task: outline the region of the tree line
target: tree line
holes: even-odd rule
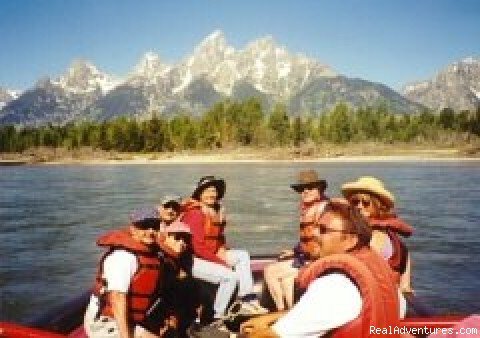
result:
[[[331,111],[320,114],[305,114],[301,116],[289,116],[285,104],[277,104],[269,111],[264,110],[260,100],[255,97],[242,101],[225,100],[217,103],[202,116],[196,117],[189,114],[178,114],[170,118],[153,113],[151,118],[145,120],[123,117],[101,122],[86,121],[66,124],[62,126],[50,125],[35,127],[17,127],[10,125],[0,127],[0,152],[18,152],[37,147],[64,147],[70,149],[85,147],[123,152],[155,152],[247,146],[268,147],[280,147],[299,146],[307,142],[315,144],[330,143],[343,144],[351,142],[373,141],[386,143],[407,142],[444,144],[453,140],[477,138],[480,134],[480,107],[475,111],[464,111],[456,112],[448,107],[436,114],[427,110],[417,114],[401,115],[389,112],[387,106],[369,107],[354,109],[342,103],[335,106]]]

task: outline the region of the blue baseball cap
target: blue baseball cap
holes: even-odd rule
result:
[[[129,216],[129,218],[132,223],[139,223],[144,222],[150,220],[159,220],[160,216],[156,208],[150,207],[149,208],[135,209]]]

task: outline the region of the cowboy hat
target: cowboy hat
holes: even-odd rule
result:
[[[201,178],[197,184],[197,186],[192,194],[192,198],[199,201],[201,193],[207,188],[213,185],[216,189],[218,194],[218,200],[222,199],[225,193],[226,185],[224,180],[215,178],[215,176],[205,176]]]
[[[315,170],[304,170],[300,171],[297,178],[297,183],[291,184],[291,188],[297,192],[301,192],[305,187],[318,187],[321,191],[325,190],[327,186],[327,182],[323,179],[319,179],[318,174]]]
[[[342,185],[342,192],[345,198],[349,198],[353,194],[359,192],[370,193],[378,197],[384,204],[390,208],[394,206],[395,199],[392,193],[385,188],[382,181],[374,177],[368,176],[364,176],[353,182],[348,182]]]

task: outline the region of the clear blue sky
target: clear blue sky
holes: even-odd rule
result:
[[[341,1],[303,0],[178,0],[174,1],[160,0],[47,0],[0,0],[0,86],[12,89],[25,89],[31,87],[39,77],[47,75],[56,77],[63,73],[74,59],[83,58],[91,61],[103,71],[122,76],[131,70],[145,52],[154,50],[167,63],[177,62],[191,51],[205,36],[218,29],[224,32],[228,43],[238,49],[243,48],[250,41],[271,34],[278,44],[285,46],[290,52],[303,53],[331,66],[335,70],[345,75],[384,83],[396,89],[408,82],[432,77],[436,71],[452,62],[471,56],[480,57],[480,1],[472,0],[347,0]]]

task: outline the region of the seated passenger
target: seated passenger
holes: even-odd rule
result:
[[[206,176],[201,178],[190,199],[184,203],[182,221],[189,225],[191,230],[194,254],[193,267],[193,276],[201,280],[218,285],[213,307],[214,313],[214,319],[221,319],[226,313],[227,308],[238,285],[238,296],[242,304],[241,312],[252,314],[266,313],[266,309],[262,308],[259,304],[253,289],[253,278],[250,263],[250,257],[247,251],[227,248],[225,239],[224,230],[226,224],[225,211],[220,202],[225,193],[225,183],[223,179],[218,179],[213,176]]]
[[[156,209],[138,210],[130,215],[130,225],[125,229],[111,231],[97,239],[97,245],[104,247],[106,251],[99,262],[96,279],[91,298],[85,316],[85,329],[88,337],[129,337],[156,336],[156,332],[149,332],[146,320],[148,314],[162,294],[165,280],[164,275],[165,265],[163,259],[160,257],[156,243],[157,235],[160,225],[159,215]]]
[[[410,256],[407,247],[401,240],[399,235],[406,237],[410,236],[413,231],[412,227],[396,216],[393,211],[395,199],[392,193],[385,188],[383,182],[376,178],[372,177],[360,177],[357,181],[345,183],[342,187],[342,193],[349,203],[359,209],[362,215],[368,220],[370,225],[373,230],[370,246],[382,256],[386,260],[397,275],[400,291],[404,293],[412,293],[411,280],[411,271]]]
[[[294,295],[294,281],[298,273],[299,268],[306,263],[308,259],[302,247],[301,243],[298,243],[293,250],[286,251],[281,254],[278,261],[269,265],[265,268],[264,275],[265,283],[278,311],[282,311],[293,307]],[[316,221],[323,212],[328,200],[324,194],[328,183],[323,179],[319,179],[317,172],[312,170],[299,171],[297,183],[291,185],[292,189],[300,194],[301,199],[300,204],[300,238],[304,227],[309,224]]]
[[[164,306],[168,312],[166,317],[172,320],[175,324],[170,324],[175,330],[175,337],[187,337],[187,328],[193,324],[198,315],[200,301],[198,291],[198,283],[192,278],[193,251],[191,239],[191,233],[189,227],[184,223],[180,221],[175,221],[166,228],[164,243],[180,254],[174,259],[169,261],[166,268],[169,270],[166,274],[167,278],[164,290]]]
[[[300,270],[297,279],[299,286],[306,289],[298,302],[286,313],[269,314],[252,319],[242,325],[242,330],[249,337],[315,337],[328,335],[330,337],[370,337],[370,326],[381,328],[399,325],[399,300],[393,274],[386,261],[370,248],[371,229],[358,211],[345,203],[331,202],[316,222],[307,226],[301,238],[306,251],[314,261]],[[400,337],[393,333],[390,337]]]

